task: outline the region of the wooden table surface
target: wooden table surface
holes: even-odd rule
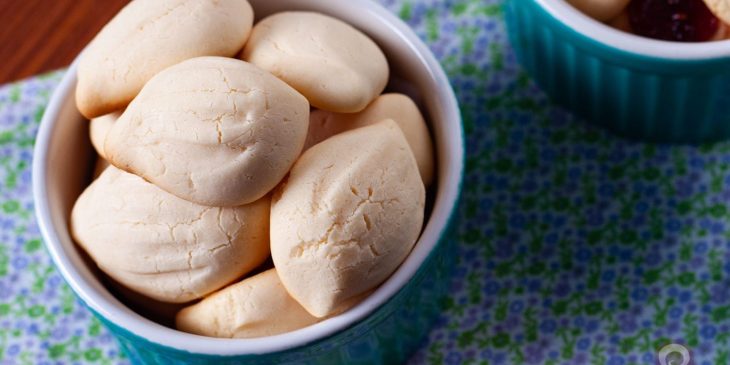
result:
[[[0,0],[0,63],[0,84],[21,79],[33,75],[67,66],[93,37],[129,0]]]

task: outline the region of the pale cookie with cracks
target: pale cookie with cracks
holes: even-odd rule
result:
[[[434,167],[433,144],[425,120],[417,106],[407,95],[395,93],[388,93],[378,97],[362,111],[358,113],[334,113],[321,110],[314,110],[310,115],[310,123],[308,135],[305,144],[305,150],[318,143],[334,135],[350,130],[377,123],[387,119],[391,119],[396,122],[402,131],[415,156],[422,179],[426,186],[430,186],[433,179]]]
[[[175,197],[138,177],[110,166],[80,195],[73,208],[70,227],[73,237],[103,271],[119,283],[145,296],[164,302],[181,303],[202,297],[230,283],[261,264],[269,255],[268,227],[270,200],[268,196],[251,204],[230,208],[201,206]]]
[[[113,126],[106,138],[105,151],[110,163],[124,170],[139,175],[163,189],[183,199],[209,206],[235,206],[252,202],[259,199],[273,189],[286,174],[302,150],[308,129],[309,105],[306,99],[295,90],[269,73],[243,61],[218,57],[202,57],[185,61],[163,71],[150,80]]]
[[[105,159],[104,142],[109,131],[121,114],[121,112],[114,112],[100,117],[94,118],[90,120],[89,129],[90,138],[92,145],[98,154],[98,155]]]
[[[251,338],[275,335],[292,331],[317,323],[319,319],[310,315],[306,310],[289,295],[279,279],[275,269],[271,269],[227,287],[206,297],[201,301],[183,309],[176,315],[176,329],[190,333],[207,336],[225,338]]]
[[[395,122],[388,120],[379,123],[338,134],[308,149],[294,165],[287,180],[278,187],[272,199],[270,236],[272,256],[277,271],[287,291],[311,314],[320,318],[345,310],[356,302],[355,298],[379,285],[391,275],[409,254],[420,233],[424,216],[425,189],[419,174],[416,161],[402,132]]]
[[[249,36],[253,21],[253,11],[247,0],[136,0],[129,3],[102,29],[82,53],[78,65],[78,83],[76,91],[76,102],[81,113],[88,118],[93,118],[124,108],[137,94],[148,80],[163,69],[190,58],[202,56],[219,56],[232,57],[240,51]]]
[[[620,14],[626,7],[631,0],[566,0],[572,5],[587,15],[599,21],[604,22],[610,21],[620,15]]]
[[[317,13],[307,12],[281,12],[265,18],[256,24],[242,54],[243,59],[269,71],[289,84],[307,97],[312,105],[323,110],[348,113],[357,112],[363,109],[384,90],[389,78],[389,67],[385,56],[378,46],[364,34],[350,25],[331,17]]]
[[[705,3],[712,12],[716,16],[722,21],[727,24],[730,24],[730,0],[704,0]]]

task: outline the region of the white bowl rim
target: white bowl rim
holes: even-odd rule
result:
[[[685,61],[692,60],[703,60],[730,57],[730,40],[714,41],[692,43],[657,40],[640,36],[613,28],[586,15],[571,5],[565,0],[525,0],[534,1],[553,17],[579,33],[602,44],[628,52],[640,55],[671,60]]]
[[[460,147],[452,154],[451,159],[440,164],[449,180],[449,184],[439,187],[439,195],[443,195],[435,204],[429,220],[416,246],[407,259],[390,278],[360,304],[342,314],[305,328],[279,335],[250,339],[222,339],[189,334],[166,327],[144,318],[128,309],[119,308],[95,291],[73,266],[64,252],[59,236],[54,227],[49,207],[46,172],[49,148],[47,148],[57,121],[56,117],[64,106],[65,99],[74,88],[76,81],[76,60],[69,68],[54,93],[47,107],[40,126],[35,145],[32,178],[36,217],[47,249],[58,270],[76,294],[87,306],[113,324],[142,339],[163,347],[205,356],[240,356],[275,353],[292,349],[325,339],[362,321],[392,298],[409,282],[436,247],[446,236],[446,230],[455,213],[463,182],[465,145],[460,113],[457,100],[445,72],[423,41],[402,21],[376,2],[364,0],[350,0],[348,6],[361,6],[372,15],[384,19],[392,31],[408,41],[428,68],[432,78],[444,88],[438,90],[444,103],[449,125],[459,130],[448,137],[451,145]],[[443,217],[438,222],[434,217]]]

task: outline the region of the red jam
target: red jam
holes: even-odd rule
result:
[[[628,7],[629,20],[634,33],[647,37],[663,40],[685,42],[700,42],[710,40],[717,32],[721,22],[715,17],[702,0],[633,0]]]

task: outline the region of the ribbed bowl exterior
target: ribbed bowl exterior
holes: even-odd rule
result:
[[[587,121],[607,128],[619,134],[646,141],[690,143],[707,142],[730,138],[730,57],[701,60],[677,60],[658,58],[627,52],[604,44],[567,26],[547,12],[535,0],[505,0],[505,18],[511,43],[521,64],[544,91],[557,103],[569,109]]]
[[[431,327],[440,314],[448,288],[450,273],[455,261],[453,242],[448,232],[441,239],[437,246],[412,279],[399,293],[363,321],[326,339],[287,351],[267,354],[232,357],[223,357],[188,353],[156,344],[129,332],[95,313],[98,317],[114,334],[121,347],[134,364],[181,364],[210,365],[247,364],[254,365],[277,364],[346,364],[350,365],[399,364],[405,363],[408,358],[426,338]]]

